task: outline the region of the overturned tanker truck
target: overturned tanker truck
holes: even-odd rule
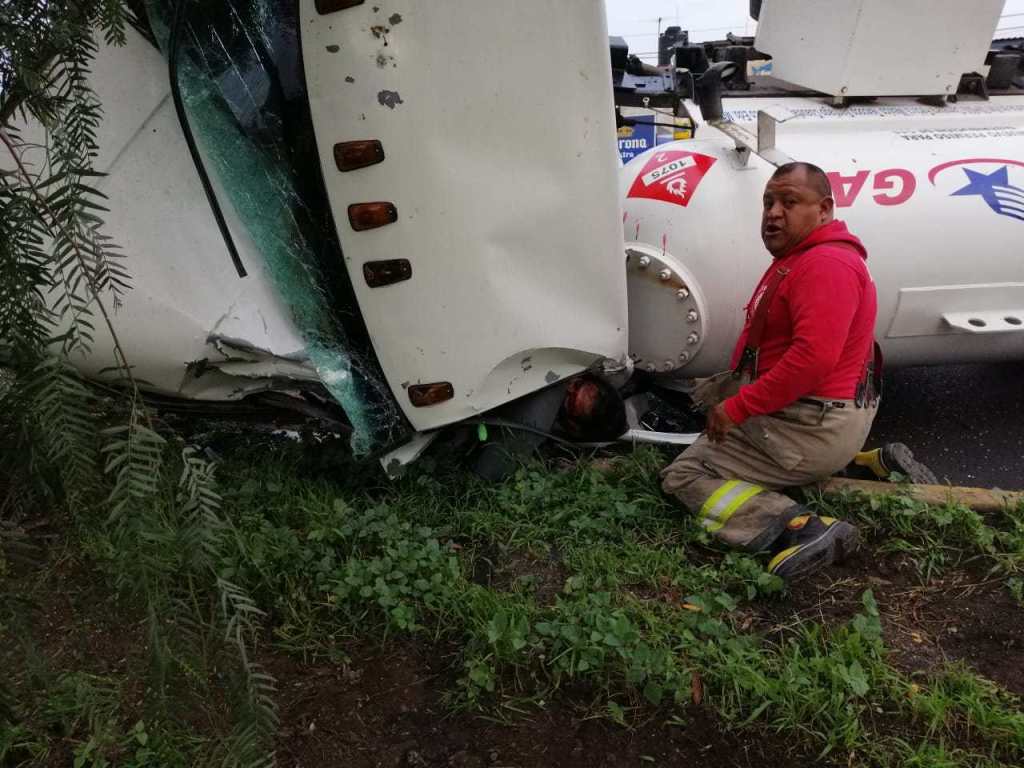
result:
[[[927,18],[878,0],[838,3],[784,0],[758,2],[759,35],[697,46],[678,44],[663,67],[644,66],[613,41],[610,67],[604,4],[585,0],[363,2],[359,0],[226,0],[217,4],[150,0],[137,4],[137,23],[126,47],[101,50],[92,76],[106,113],[97,165],[110,203],[109,235],[130,254],[134,287],[114,319],[127,357],[162,407],[295,409],[351,430],[354,449],[396,468],[416,458],[438,433],[489,424],[520,449],[559,431],[555,421],[576,376],[588,370],[632,391],[685,392],[689,380],[724,368],[742,323],[742,305],[768,258],[758,238],[761,190],[774,166],[791,158],[812,161],[830,172],[838,212],[868,244],[879,297],[877,335],[891,365],[1024,358],[1024,96],[1019,53],[991,51],[1001,1],[927,3]],[[687,139],[656,146],[621,167],[614,150],[619,106],[648,110],[657,121],[688,125]],[[111,363],[99,338],[79,367],[99,379]],[[771,60],[773,77],[749,76],[753,62]],[[653,438],[634,428],[630,439]]]

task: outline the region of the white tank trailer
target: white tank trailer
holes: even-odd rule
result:
[[[893,97],[843,109],[806,99],[728,99],[723,117],[755,131],[758,110],[788,111],[794,116],[777,127],[776,147],[789,156],[821,166],[829,175],[836,204],[835,212],[866,245],[879,300],[876,334],[890,366],[1024,358],[1024,95],[933,107]],[[771,258],[760,241],[761,193],[775,166],[753,153],[745,163],[739,160],[733,139],[711,125],[703,125],[696,139],[665,144],[635,158],[624,167],[621,185],[629,294],[630,352],[640,369],[699,377],[724,369],[743,322],[743,306]]]
[[[695,139],[664,144],[629,161],[620,183],[629,280],[630,354],[641,369],[675,378],[707,375],[725,368],[743,321],[743,306],[770,260],[759,237],[762,189],[777,165],[794,159],[814,163],[829,174],[837,213],[866,244],[880,303],[876,331],[889,366],[1024,358],[1024,95],[986,95],[982,72],[1003,4],[998,0],[966,4],[948,0],[929,2],[766,0],[750,4],[760,20],[756,39],[676,48],[675,63],[706,70],[714,85],[731,76],[734,97],[707,92],[697,80],[697,105],[685,103],[682,110],[696,125]],[[753,87],[743,71],[730,75],[727,67],[770,54],[773,77]],[[721,55],[716,64],[699,63],[705,49]]]

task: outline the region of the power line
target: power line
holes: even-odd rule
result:
[[[663,21],[669,21],[674,17],[665,16],[660,17],[625,19],[622,23],[655,23]],[[1013,13],[1009,14],[1002,14],[999,19],[1020,17],[1024,16],[1024,13]],[[692,32],[707,31],[713,31],[717,29],[723,29],[727,27],[720,27],[718,28],[711,28],[688,30]]]
[[[663,16],[661,17],[651,18],[647,18],[641,19],[639,18],[624,20],[631,23],[655,23],[661,21],[665,21],[669,20],[675,17]]]
[[[723,30],[730,31],[734,29],[747,26],[745,22],[741,22],[731,25],[718,27],[690,29],[684,30],[691,34],[701,33],[702,32],[721,31]],[[632,34],[617,35],[623,37],[658,37],[660,33],[634,33]]]

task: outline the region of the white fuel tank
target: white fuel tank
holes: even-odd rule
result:
[[[757,110],[786,109],[795,116],[777,127],[776,148],[795,159],[817,164],[830,174],[837,214],[866,245],[879,299],[876,333],[889,364],[906,365],[1024,358],[1024,97],[999,97],[931,108],[910,99],[881,99],[870,105],[840,109],[806,98],[726,100],[725,118],[756,132]],[[630,353],[640,369],[700,377],[725,368],[742,325],[744,304],[771,259],[760,239],[761,194],[774,167],[756,155],[741,163],[732,139],[705,123],[693,139],[663,145],[638,156],[623,168],[621,185],[630,313]]]

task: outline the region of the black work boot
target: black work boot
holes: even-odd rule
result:
[[[911,450],[904,443],[888,443],[881,448],[858,453],[854,459],[854,464],[870,469],[879,479],[887,479],[893,471],[905,475],[913,484],[938,484],[937,478],[929,468],[915,459]]]
[[[859,545],[859,535],[856,528],[849,523],[829,517],[820,517],[811,513],[792,518],[782,536],[777,540],[775,552],[767,567],[767,571],[788,581],[808,575],[834,563],[839,563],[855,552]]]

